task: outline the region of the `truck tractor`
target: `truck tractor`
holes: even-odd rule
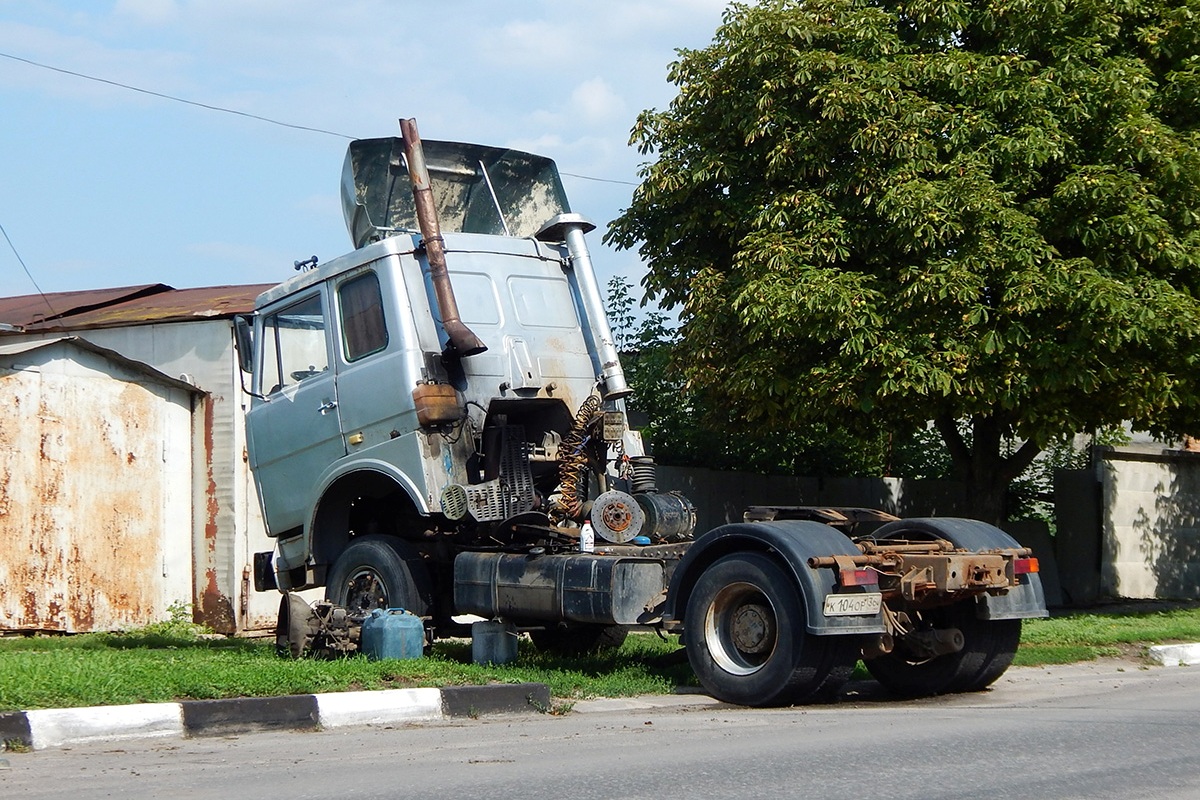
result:
[[[626,418],[629,393],[585,238],[595,225],[570,208],[554,161],[511,149],[419,139],[415,120],[401,120],[401,137],[353,140],[345,157],[341,193],[354,251],[325,263],[303,262],[297,275],[262,294],[238,334],[252,376],[246,424],[250,464],[274,552],[255,554],[255,587],[282,591],[279,639],[297,653],[319,637],[327,649],[354,651],[353,629],[375,609],[404,608],[423,618],[426,639],[471,635],[464,614],[529,635],[536,647],[569,653],[619,644],[631,628],[680,634],[691,666],[708,693],[732,703],[767,707],[828,698],[846,681],[860,657],[882,685],[909,696],[987,688],[1009,666],[1018,644],[1022,618],[1046,616],[1036,557],[1002,531],[979,521],[947,518],[900,519],[869,509],[787,506],[751,507],[742,520],[696,535],[694,507],[685,496],[658,487],[655,462]],[[293,592],[323,586],[325,599],[310,607]]]

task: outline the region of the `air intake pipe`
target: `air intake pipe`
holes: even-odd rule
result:
[[[405,156],[412,185],[417,218],[424,244],[431,282],[434,288],[437,305],[449,341],[444,354],[464,357],[482,353],[489,348],[462,322],[446,265],[444,245],[432,192],[431,182],[423,153],[415,119],[400,120]]]

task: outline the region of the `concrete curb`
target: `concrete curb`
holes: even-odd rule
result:
[[[1150,659],[1165,666],[1187,666],[1200,664],[1200,643],[1161,645],[1150,647],[1148,653]]]
[[[245,698],[63,709],[53,709],[0,713],[0,743],[10,743],[35,750],[100,741],[111,741],[151,737],[185,737],[227,735],[268,730],[310,730],[358,725],[410,723],[497,714],[544,712],[550,708],[549,686],[539,683],[433,688],[351,692],[259,698]]]

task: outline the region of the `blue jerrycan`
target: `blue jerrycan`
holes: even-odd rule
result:
[[[364,620],[361,632],[361,651],[371,660],[394,659],[415,659],[423,656],[424,640],[424,632],[422,619],[404,609],[396,608],[386,610],[377,608]]]

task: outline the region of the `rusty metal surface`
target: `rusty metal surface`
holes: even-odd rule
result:
[[[444,248],[433,192],[426,166],[415,119],[402,119],[400,123],[403,134],[404,151],[408,165],[417,216],[426,252],[430,280],[434,288],[440,319],[455,353],[461,357],[474,355],[487,351],[487,347],[461,319],[446,263]]]
[[[145,382],[93,351],[63,341],[0,359],[0,401],[10,412],[0,426],[0,543],[0,629],[76,632],[119,629],[168,617],[170,604],[190,598],[191,575],[188,552],[190,542],[190,396],[178,386]]]
[[[245,455],[244,418],[240,383],[230,319],[217,317],[207,318],[192,317],[186,321],[155,324],[135,324],[77,331],[76,335],[153,368],[159,373],[184,376],[205,392],[206,408],[198,404],[194,412],[192,452],[195,463],[190,503],[196,511],[192,523],[193,539],[186,552],[190,559],[195,551],[197,593],[187,596],[206,623],[223,633],[235,633],[222,627],[237,617],[237,632],[273,629],[278,607],[278,597],[272,593],[243,592],[243,572],[254,552],[270,550],[274,543],[265,533]],[[220,601],[200,602],[200,592],[210,587],[210,568],[215,571],[216,586],[207,596],[229,598],[228,606]],[[20,337],[0,338],[0,352],[4,352],[6,342]],[[236,608],[236,615],[218,609]]]
[[[21,327],[33,326],[46,320],[83,312],[90,309],[108,306],[171,289],[164,284],[147,284],[135,286],[68,292],[49,293],[42,295],[29,295],[0,298],[0,322]]]
[[[856,556],[815,557],[808,559],[809,566],[815,568],[833,568],[843,572],[857,568],[869,568],[877,573],[880,588],[885,598],[919,603],[925,600],[1008,590],[1019,585],[1014,569],[1014,559],[1028,557],[1032,552],[1027,548],[1001,548],[989,551],[977,552],[953,548],[952,544],[944,540],[925,542],[887,541],[872,542],[864,540],[857,543],[863,554]]]
[[[122,288],[69,292],[7,298],[0,298],[0,322],[19,327],[26,331],[71,330],[222,317],[252,312],[256,296],[274,284],[264,284],[175,289],[162,283]]]
[[[272,593],[256,593],[244,576],[252,553],[271,549],[274,543],[265,533],[245,456],[244,426],[236,357],[227,312],[249,309],[261,286],[185,290],[179,293],[162,286],[68,294],[79,299],[72,309],[126,297],[148,288],[156,292],[124,307],[132,320],[128,324],[94,328],[72,325],[71,336],[87,337],[72,341],[77,348],[92,348],[111,360],[131,359],[122,366],[187,391],[189,382],[207,392],[208,411],[197,406],[194,418],[195,477],[181,507],[197,509],[194,517],[178,523],[177,533],[190,537],[178,547],[178,556],[197,566],[193,579],[171,601],[191,602],[200,620],[224,633],[247,632],[274,628],[279,598]],[[0,358],[48,345],[64,334],[42,328],[22,334],[0,335]],[[0,413],[0,429],[26,424],[24,412],[10,406]],[[149,325],[146,316],[173,314],[180,305],[192,307],[192,314],[181,320]],[[20,305],[0,298],[0,308],[13,309]],[[144,313],[132,311],[139,304],[151,309]],[[181,376],[183,382],[165,376]]]
[[[220,568],[221,560],[218,552],[220,541],[218,519],[220,508],[214,461],[214,405],[210,398],[205,398],[200,409],[202,422],[200,449],[203,459],[194,466],[201,473],[204,490],[200,500],[203,517],[203,544],[193,550],[193,558],[199,562],[195,566],[197,581],[194,602],[194,617],[196,622],[207,625],[217,632],[232,633],[237,627],[232,603],[228,593],[222,590]]]
[[[900,519],[889,513],[872,508],[820,506],[784,506],[778,505],[764,506],[754,505],[745,509],[743,513],[743,521],[804,520],[816,521],[850,532],[860,523],[885,523]]]

